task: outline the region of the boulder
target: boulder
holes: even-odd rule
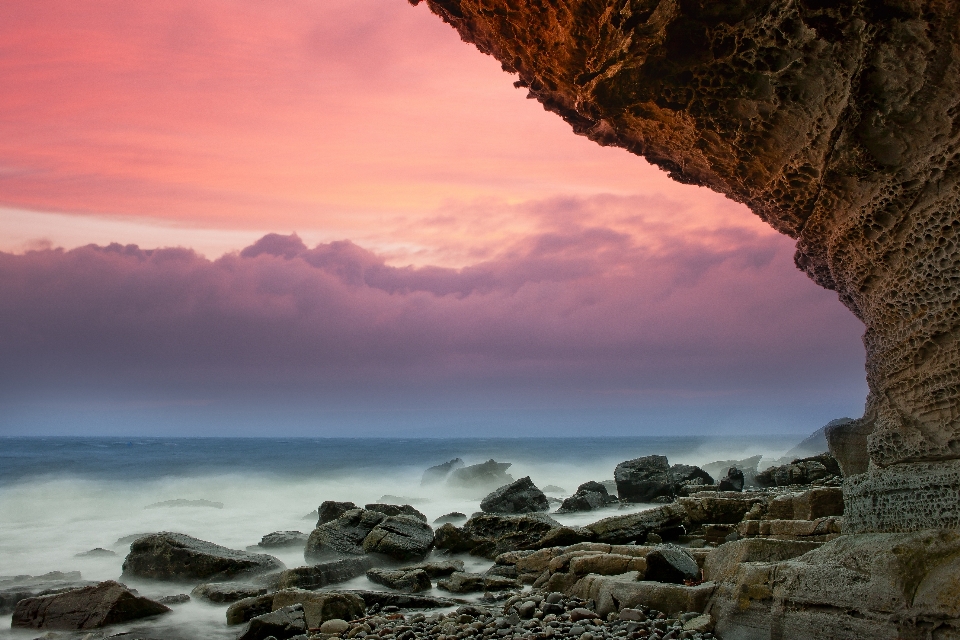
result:
[[[398,505],[394,504],[376,503],[365,505],[365,509],[378,512],[388,516],[403,515],[409,515],[417,518],[425,522],[427,521],[427,517],[422,513],[409,504]]]
[[[455,572],[447,578],[442,579],[437,582],[437,588],[455,593],[468,593],[484,591],[494,591],[519,588],[523,585],[517,580],[506,578],[500,576],[461,572]]]
[[[271,533],[264,535],[257,546],[265,548],[302,547],[306,544],[308,535],[298,531],[276,531]]]
[[[664,545],[658,547],[646,555],[646,580],[667,583],[682,584],[686,581],[699,581],[701,577],[701,571],[695,559],[679,547]]]
[[[362,545],[363,552],[381,554],[395,560],[406,561],[424,558],[434,545],[434,533],[431,527],[424,521],[416,517],[408,515],[397,515],[388,517],[378,523],[364,539]]]
[[[205,583],[197,586],[191,592],[192,596],[216,603],[229,603],[266,594],[268,589],[261,585],[245,583],[227,582],[219,583]]]
[[[454,559],[449,559],[422,563],[400,567],[398,570],[403,571],[408,571],[423,570],[431,578],[443,577],[451,574],[456,571],[464,571],[464,564],[462,560]]]
[[[304,556],[307,562],[353,555],[364,555],[363,541],[374,528],[387,517],[383,513],[361,509],[350,509],[335,520],[327,522],[317,527],[309,536],[304,551]]]
[[[665,456],[652,455],[622,462],[616,466],[614,474],[619,498],[631,502],[650,502],[659,497],[670,497],[674,495],[673,481],[670,472],[668,460]]]
[[[721,479],[719,483],[719,490],[722,491],[742,492],[745,483],[744,472],[734,467],[728,469],[726,476]]]
[[[830,454],[823,454],[809,458],[797,459],[786,465],[771,467],[757,474],[756,480],[759,485],[764,487],[798,485],[807,484],[833,476],[841,476],[839,464]]]
[[[468,466],[453,470],[447,478],[447,485],[456,488],[480,491],[488,491],[513,482],[514,478],[505,472],[513,463],[500,463],[491,459],[486,462],[480,464]]]
[[[711,485],[715,484],[713,477],[698,466],[693,465],[675,464],[670,467],[670,474],[675,486],[680,486],[688,484],[696,484]]]
[[[447,523],[438,528],[434,534],[434,545],[436,549],[444,550],[453,553],[463,553],[470,552],[481,544],[485,542],[485,540],[469,533],[451,523]]]
[[[637,513],[611,517],[600,520],[584,527],[594,533],[595,541],[613,544],[626,544],[632,542],[643,543],[649,534],[653,533],[670,536],[673,531],[682,531],[682,526],[687,516],[686,510],[678,504],[668,504]]]
[[[319,627],[324,621],[334,619],[351,620],[365,616],[365,601],[358,594],[347,592],[309,591],[297,589],[285,589],[274,594],[273,605],[274,611],[291,606],[301,606],[308,626],[311,629]]]
[[[137,577],[164,580],[209,580],[216,581],[285,569],[283,563],[273,556],[234,550],[178,533],[163,532],[139,538],[131,544],[130,551],[123,563],[123,574]]]
[[[234,625],[241,624],[250,620],[255,617],[269,613],[273,610],[273,605],[274,593],[242,599],[231,604],[226,611],[226,621],[228,625]]]
[[[23,575],[13,576],[0,576],[0,614],[12,613],[18,601],[28,598],[71,591],[79,588],[98,585],[98,582],[82,580],[80,571],[64,572],[55,571],[38,576]]]
[[[366,572],[367,578],[373,582],[407,593],[414,593],[430,589],[432,585],[428,575],[423,569],[407,570],[392,570],[373,568]]]
[[[298,604],[275,610],[275,611],[252,618],[238,636],[236,640],[266,640],[271,637],[277,640],[285,640],[292,637],[305,634],[308,628],[305,619],[303,607]]]
[[[594,574],[605,575],[618,575],[629,572],[636,572],[641,579],[647,574],[647,560],[643,557],[610,553],[599,553],[601,554],[579,556],[571,559],[569,563],[569,571],[578,575]]]
[[[462,538],[481,541],[471,549],[471,553],[492,559],[504,552],[532,548],[540,541],[547,532],[561,525],[545,514],[539,513],[508,515],[477,513],[470,518],[462,529]]]
[[[361,597],[368,609],[375,606],[382,608],[392,606],[402,609],[423,609],[452,607],[457,605],[458,601],[447,598],[418,594],[410,594],[387,591],[363,591],[355,590],[348,593]]]
[[[460,512],[451,512],[440,517],[435,520],[433,524],[440,525],[448,523],[454,523],[464,521],[468,518],[466,515]]]
[[[57,594],[22,599],[16,604],[10,625],[14,628],[81,630],[92,629],[166,613],[172,610],[164,605],[140,596],[122,584],[112,581],[106,581],[93,586],[89,586]]]
[[[703,470],[715,478],[724,478],[732,467],[744,472],[744,482],[745,486],[756,486],[756,481],[757,467],[764,456],[758,455],[746,459],[718,461],[703,465]]]
[[[421,481],[421,486],[436,484],[445,481],[453,471],[464,467],[464,463],[462,459],[458,458],[454,458],[448,462],[428,468],[424,471]]]
[[[349,510],[357,509],[357,505],[352,502],[324,501],[318,508],[317,512],[318,516],[318,521],[317,526],[333,521],[339,518]]]
[[[332,619],[324,622],[320,625],[319,632],[324,635],[339,635],[349,630],[350,626],[347,621],[340,619]]]
[[[758,493],[725,492],[706,495],[701,493],[690,497],[682,497],[677,500],[677,504],[685,510],[685,524],[693,528],[703,524],[734,524],[740,522],[757,505],[763,505],[767,499],[765,495]]]
[[[589,511],[597,509],[605,506],[612,501],[608,493],[606,486],[598,482],[590,481],[579,486],[574,494],[563,501],[556,513],[565,513]]]
[[[277,589],[299,588],[306,589],[317,589],[361,576],[369,569],[374,566],[374,559],[366,557],[353,557],[285,570],[281,573],[276,584]]]
[[[543,549],[551,547],[564,546],[596,540],[596,534],[591,530],[585,527],[567,526],[561,526],[550,530],[533,546],[538,549]]]
[[[498,513],[509,514],[542,512],[549,510],[549,503],[545,495],[534,484],[528,475],[508,485],[500,487],[488,495],[481,501],[480,508],[484,513]]]
[[[692,586],[638,580],[638,573],[631,572],[616,576],[604,576],[592,574],[583,577],[568,590],[568,595],[579,597],[587,601],[593,600],[596,605],[594,610],[602,617],[625,608],[634,609],[644,607],[655,609],[669,615],[674,615],[686,612],[700,612],[704,611],[715,588],[714,582],[707,582]]]

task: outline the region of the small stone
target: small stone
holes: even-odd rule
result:
[[[341,619],[331,619],[323,622],[320,627],[320,632],[326,634],[340,634],[346,632],[349,628],[349,623]]]

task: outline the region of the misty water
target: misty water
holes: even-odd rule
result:
[[[492,459],[513,464],[507,472],[516,479],[529,475],[538,487],[553,485],[565,490],[547,495],[563,499],[585,481],[612,479],[616,463],[649,454],[666,454],[671,463],[701,464],[762,454],[771,459],[781,456],[802,438],[797,436],[679,437],[516,439],[224,439],[0,438],[0,576],[39,575],[52,571],[80,571],[84,580],[119,579],[150,598],[189,592],[197,583],[180,584],[119,578],[128,545],[117,540],[138,533],[176,531],[232,548],[246,549],[274,530],[297,530],[308,534],[316,524],[315,508],[324,500],[352,501],[357,504],[404,499],[425,514],[430,522],[452,511],[475,513],[486,491],[473,492],[420,485],[424,469],[458,457],[469,465]],[[188,604],[172,605],[173,613],[145,622],[110,627],[109,634],[133,628],[156,638],[234,638],[240,628],[225,626],[225,607],[193,599]],[[652,507],[639,504],[625,510],[615,506],[589,513],[552,516],[563,524],[585,524],[601,518]],[[290,568],[305,565],[301,549],[267,550]],[[0,638],[37,638],[42,632],[10,629],[8,622],[0,624]],[[383,589],[362,577],[333,588]],[[75,557],[98,546],[117,553],[108,557]],[[150,506],[176,500],[208,502],[203,506]],[[491,562],[465,557],[469,567],[482,571]],[[57,637],[83,636],[57,631]]]

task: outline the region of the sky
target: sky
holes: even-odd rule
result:
[[[0,5],[0,286],[0,434],[443,436],[807,433],[839,416],[860,416],[866,393],[860,323],[828,292],[811,283],[792,263],[793,241],[777,234],[742,206],[705,189],[677,184],[639,157],[587,141],[513,85],[514,79],[426,9],[401,0],[123,2],[106,0],[39,0]]]

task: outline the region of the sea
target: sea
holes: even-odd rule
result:
[[[547,496],[563,499],[584,482],[610,480],[618,462],[652,454],[666,455],[671,463],[697,464],[762,455],[773,461],[803,439],[797,435],[723,436],[452,439],[26,437],[0,437],[0,577],[79,571],[84,580],[121,580],[150,598],[189,592],[193,585],[120,578],[131,535],[172,530],[238,550],[254,546],[267,532],[292,530],[308,533],[316,526],[316,509],[323,500],[351,501],[359,505],[375,502],[409,503],[433,520],[449,512],[475,513],[486,491],[453,490],[442,485],[421,486],[424,469],[459,457],[467,466],[490,460],[512,463],[507,472],[515,478],[529,476],[538,487],[552,487]],[[225,625],[225,606],[192,599],[169,614],[148,621],[110,627],[104,635],[131,632],[123,638],[235,638],[239,629]],[[653,507],[637,503],[624,509],[614,506],[594,512],[551,516],[563,524],[583,525],[605,517]],[[85,635],[56,631],[51,637],[37,631],[11,629],[8,621],[0,623],[0,638],[81,638]],[[306,565],[300,549],[269,550],[289,568]],[[383,589],[361,577],[337,587],[352,589]],[[491,562],[467,557],[468,570],[484,570]],[[95,547],[112,551],[116,555],[77,557]]]

